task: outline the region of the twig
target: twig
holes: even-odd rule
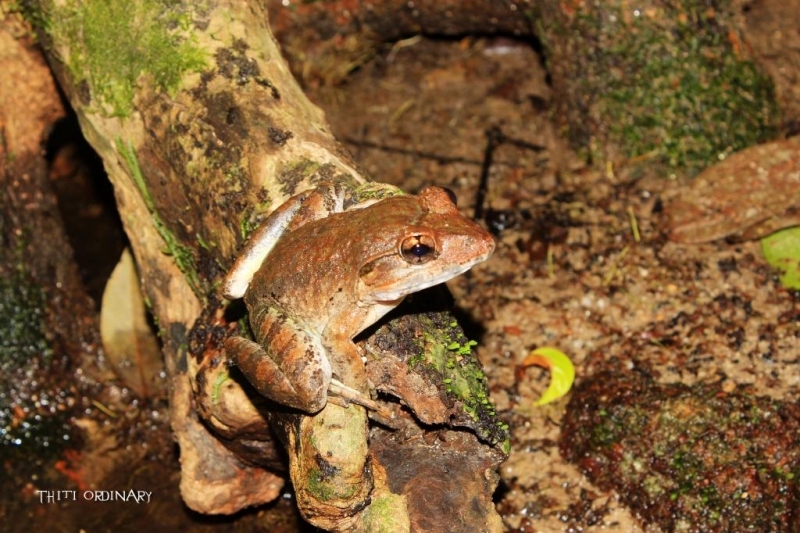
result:
[[[632,206],[628,206],[628,213],[632,232],[635,242],[639,243],[641,239],[637,219],[634,210]]]

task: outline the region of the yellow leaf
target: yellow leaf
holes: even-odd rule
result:
[[[140,397],[152,396],[159,391],[160,375],[163,369],[163,363],[160,349],[157,339],[152,330],[139,286],[139,279],[131,253],[126,249],[110,277],[103,293],[100,317],[100,332],[107,359],[120,379]]]
[[[528,366],[538,366],[548,369],[551,374],[551,380],[549,386],[535,404],[540,406],[554,401],[564,396],[571,389],[575,375],[575,369],[570,359],[561,351],[551,347],[540,347],[529,354],[517,368],[518,378]]]

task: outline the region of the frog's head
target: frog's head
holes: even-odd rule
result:
[[[381,208],[385,213],[388,208],[403,215],[389,217],[386,225],[382,229],[382,244],[372,249],[373,253],[359,269],[358,282],[359,299],[363,302],[395,302],[410,294],[449,280],[488,258],[496,246],[492,236],[476,223],[459,213],[452,192],[439,187],[425,187],[418,196],[396,197],[382,201],[392,205],[385,205]]]

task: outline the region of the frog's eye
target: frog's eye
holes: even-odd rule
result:
[[[438,257],[438,253],[436,249],[436,245],[434,239],[426,235],[414,235],[403,240],[400,245],[400,254],[405,261],[413,265],[423,264]]]

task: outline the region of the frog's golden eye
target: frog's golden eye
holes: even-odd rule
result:
[[[425,235],[414,235],[404,239],[400,245],[400,253],[403,259],[407,262],[414,265],[423,264],[438,257],[438,253],[436,249],[436,243],[432,237]]]

